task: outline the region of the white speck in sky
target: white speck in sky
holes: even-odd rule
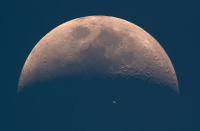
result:
[[[111,101],[115,104],[116,104],[116,101]]]

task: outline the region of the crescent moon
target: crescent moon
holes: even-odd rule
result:
[[[66,78],[64,79],[72,78],[91,79],[108,77],[114,79],[121,77],[132,78],[138,78],[145,81],[147,79],[152,82],[162,85],[166,85],[175,91],[179,92],[178,82],[174,68],[167,54],[158,42],[148,33],[137,25],[122,19],[110,16],[86,16],[88,17],[83,17],[72,20],[58,26],[47,34],[38,42],[29,55],[23,67],[19,81],[18,92],[35,83],[51,79],[60,78]]]

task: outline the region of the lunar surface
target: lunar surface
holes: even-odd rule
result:
[[[177,92],[179,91],[177,79],[173,66],[167,54],[158,42],[149,34],[146,31],[134,24],[125,20],[119,18],[108,16],[88,16],[86,17],[78,18],[67,22],[57,27],[44,36],[35,46],[29,55],[23,67],[19,81],[18,92],[20,92],[24,89],[35,83],[58,78],[63,78],[67,80],[70,78],[74,78],[87,79],[91,80],[96,78],[99,79],[107,77],[113,79],[121,77],[128,78],[135,78],[155,83],[163,86],[167,86]]]

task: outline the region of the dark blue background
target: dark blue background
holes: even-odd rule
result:
[[[197,0],[192,0],[188,1],[184,0],[140,0],[136,1],[132,0],[125,0],[121,1],[117,0],[95,0],[91,1],[87,0],[78,1],[70,0],[55,1],[51,0],[15,0],[9,1],[0,1],[1,27],[0,36],[1,40],[0,45],[1,58],[2,60],[0,66],[1,77],[0,96],[0,127],[2,131],[11,131],[19,129],[20,122],[16,116],[19,109],[17,101],[17,87],[22,68],[27,57],[35,45],[44,35],[57,26],[70,20],[80,17],[92,15],[104,15],[118,17],[129,21],[141,27],[153,36],[161,45],[167,53],[171,60],[176,72],[180,89],[179,99],[180,97],[179,105],[180,116],[179,120],[180,126],[179,131],[200,131],[200,89],[199,78],[200,80],[199,60],[200,56],[199,51],[200,9],[200,2]]]

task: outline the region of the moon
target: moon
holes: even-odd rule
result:
[[[19,81],[18,88],[18,93],[35,83],[58,78],[63,78],[67,80],[71,78],[90,79],[88,80],[106,78],[116,79],[120,77],[128,78],[137,78],[146,81],[152,82],[162,86],[167,86],[177,92],[179,92],[178,82],[174,68],[168,56],[160,44],[148,33],[137,25],[123,19],[110,16],[86,16],[88,17],[83,17],[72,20],[60,25],[49,32],[38,42],[29,55],[23,67]]]

